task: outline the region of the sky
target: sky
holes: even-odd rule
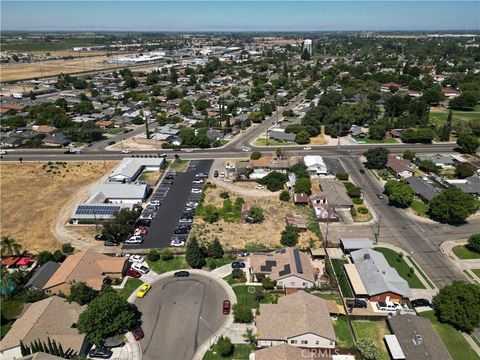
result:
[[[206,1],[199,0],[189,1],[173,0],[169,1],[111,0],[98,1],[92,0],[77,1],[69,0],[45,1],[1,0],[1,30],[54,31],[180,31],[305,31],[410,30],[480,30],[480,1],[433,1],[386,0],[382,1],[299,1],[228,0]]]

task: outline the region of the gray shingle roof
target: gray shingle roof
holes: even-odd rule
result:
[[[414,176],[412,176],[406,179],[406,180],[409,184],[411,188],[415,191],[415,193],[428,201],[431,201],[438,193],[437,189],[426,181],[421,178]]]
[[[372,249],[361,249],[351,253],[351,256],[364,285],[370,297],[387,292],[390,292],[401,295],[402,297],[409,298],[413,295],[406,280],[403,279],[394,268],[390,267],[383,254]]]
[[[36,270],[32,277],[30,279],[24,287],[35,287],[41,289],[60,266],[60,264],[52,261],[49,261]]]

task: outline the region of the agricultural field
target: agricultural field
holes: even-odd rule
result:
[[[0,209],[2,214],[1,231],[2,236],[10,235],[21,245],[23,250],[34,252],[58,249],[62,239],[72,243],[75,248],[80,244],[85,245],[95,246],[93,238],[95,231],[95,226],[68,226],[68,231],[64,225],[68,220],[74,205],[88,197],[90,188],[116,165],[116,162],[53,162],[49,163],[0,163],[0,176],[1,202]]]
[[[452,118],[452,125],[453,127],[459,123],[465,121],[476,120],[480,121],[480,109],[477,105],[473,111],[458,111],[454,110]],[[438,125],[443,125],[446,121],[448,116],[449,110],[445,108],[441,107],[432,107],[430,111],[430,115],[429,116],[430,122],[434,122]]]
[[[264,210],[265,220],[260,223],[254,224],[242,223],[239,218],[239,214],[233,211],[226,216],[211,224],[205,221],[199,216],[196,217],[194,223],[194,233],[200,241],[207,240],[217,237],[226,248],[244,248],[248,245],[261,248],[269,248],[280,247],[281,232],[285,229],[285,218],[287,214],[295,214],[302,215],[307,222],[309,230],[300,233],[299,238],[299,247],[305,247],[309,246],[311,242],[316,242],[316,246],[320,246],[320,241],[317,233],[318,228],[316,221],[310,221],[313,213],[309,207],[296,206],[291,202],[283,202],[278,199],[278,194],[273,194],[273,196],[261,197],[257,197],[241,196],[245,202],[253,206],[258,206]],[[204,205],[213,205],[221,209],[223,208],[224,200],[219,194],[228,190],[219,185],[215,188],[208,188],[205,192],[205,196]],[[230,191],[230,200],[233,205],[238,195]]]

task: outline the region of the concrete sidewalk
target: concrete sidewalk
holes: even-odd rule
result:
[[[473,279],[480,284],[480,277],[475,274],[471,269],[480,269],[480,259],[461,259],[456,256],[453,251],[453,247],[465,245],[467,244],[467,240],[450,240],[442,243],[441,248],[442,253],[449,258],[449,259],[460,271],[468,273],[470,278],[469,280]]]

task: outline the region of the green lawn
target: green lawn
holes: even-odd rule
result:
[[[255,298],[256,292],[262,293],[263,291],[262,287],[256,286],[237,286],[232,288],[237,296],[237,301],[239,304],[243,304],[247,306],[252,309],[254,308],[257,309],[259,308],[259,302]]]
[[[344,260],[336,259],[331,259],[332,265],[334,269],[336,276],[342,292],[343,297],[349,298],[353,298],[353,294],[348,282],[347,276],[344,270],[343,264],[348,263]]]
[[[411,204],[410,206],[411,208],[415,213],[416,214],[423,217],[428,217],[427,213],[429,209],[429,206],[422,201],[418,199],[414,199]]]
[[[388,248],[376,247],[375,250],[381,252],[385,257],[390,266],[394,267],[397,271],[401,277],[407,281],[410,288],[425,289],[425,287],[415,273],[410,273],[410,266],[406,263],[404,259],[399,257],[397,252]]]
[[[183,172],[187,168],[189,161],[187,160],[182,160],[182,159],[177,162],[178,161],[172,161],[170,165],[170,169],[175,170],[179,172]]]
[[[108,134],[112,135],[116,135],[125,131],[125,129],[121,128],[109,128],[107,131]]]
[[[453,111],[452,122],[453,127],[459,123],[464,121],[475,120],[480,120],[480,111]],[[441,112],[431,111],[429,115],[430,122],[434,122],[438,125],[442,125],[445,124],[448,116],[448,110]]]
[[[249,355],[252,351],[252,349],[250,345],[242,344],[236,344],[235,347],[234,353],[232,356],[228,357],[223,357],[219,354],[213,352],[216,352],[216,344],[213,348],[213,349],[206,352],[203,358],[203,360],[229,360],[227,359],[236,360],[247,360],[249,359]]]
[[[337,347],[342,348],[347,348],[349,349],[354,348],[352,333],[351,333],[347,317],[341,314],[333,323],[334,328],[337,339]]]
[[[122,298],[126,299],[144,282],[139,279],[131,278],[129,278],[126,283],[123,289],[119,290],[119,294]]]
[[[235,260],[235,256],[229,255],[225,255],[223,258],[219,259],[210,258],[206,258],[206,265],[208,268],[213,270],[214,269],[223,266],[232,262]]]
[[[175,256],[174,259],[166,261],[162,260],[157,260],[159,261],[154,262],[147,260],[147,262],[151,270],[152,270],[159,274],[175,270],[186,269],[190,268],[189,267],[189,266],[186,262],[185,257],[181,256]]]
[[[364,143],[369,144],[385,143],[390,144],[399,142],[394,138],[385,138],[382,140],[375,140],[368,138],[367,138],[363,141]],[[362,140],[356,141],[360,143],[362,142]]]
[[[460,259],[464,260],[475,259],[480,259],[480,253],[475,252],[469,249],[464,245],[458,245],[453,248],[453,251],[456,256]]]
[[[254,145],[259,146],[288,146],[297,145],[299,144],[284,142],[278,141],[270,139],[268,141],[268,145],[265,137],[261,138],[257,138],[259,139],[255,140]],[[307,146],[309,145],[304,145]]]
[[[337,296],[336,294],[328,293],[314,293],[314,295],[326,300],[335,300],[338,305],[342,305],[342,301],[339,295]]]
[[[430,320],[435,330],[447,349],[451,356],[453,360],[478,360],[479,358],[459,331],[458,331],[449,324],[440,323],[436,316],[434,311],[429,311],[420,313],[420,316],[424,317]]]
[[[375,344],[379,352],[378,360],[391,360],[383,340],[385,334],[389,334],[389,332],[386,323],[383,321],[352,321],[352,326],[356,335],[357,340],[364,338],[371,339]]]

